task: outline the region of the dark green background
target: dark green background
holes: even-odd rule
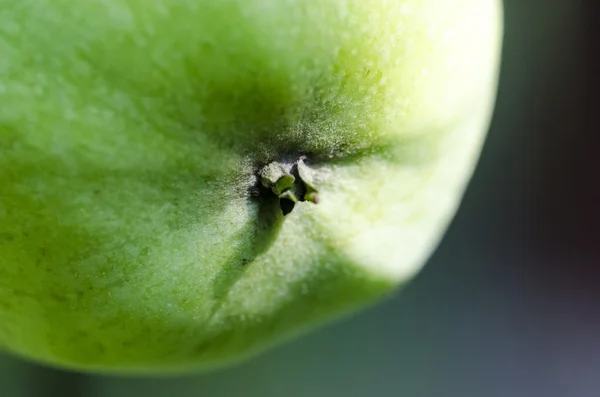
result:
[[[412,397],[589,397],[600,395],[600,250],[599,131],[599,100],[597,41],[600,37],[597,2],[580,0],[507,0],[506,5],[506,31],[503,66],[496,114],[481,161],[461,208],[443,242],[419,277],[395,298],[375,308],[276,349],[242,365],[216,373],[167,379],[137,379],[85,376],[40,367],[0,355],[0,397],[51,396],[100,396],[317,397],[407,396]]]

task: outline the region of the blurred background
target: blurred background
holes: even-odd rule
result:
[[[396,396],[419,397],[600,397],[600,120],[599,83],[600,2],[581,0],[505,0],[506,26],[503,64],[496,113],[481,161],[461,208],[445,238],[419,277],[391,301],[270,351],[249,362],[216,373],[172,378],[122,378],[81,375],[41,367],[0,355],[0,397],[74,396],[109,397],[130,396],[285,397],[379,397]]]

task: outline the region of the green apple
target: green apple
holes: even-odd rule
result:
[[[493,108],[501,42],[501,3],[497,0],[0,0],[0,347],[40,362],[82,370],[135,373],[188,371],[213,368],[246,358],[270,345],[382,299],[409,280],[427,259],[454,213],[478,156]]]

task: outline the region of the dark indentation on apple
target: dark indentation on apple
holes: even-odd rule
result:
[[[252,197],[248,205],[253,206],[257,206],[258,210],[256,217],[248,222],[238,233],[240,235],[234,240],[246,241],[244,252],[236,251],[231,256],[223,265],[213,281],[213,298],[218,301],[213,311],[213,314],[219,310],[222,304],[227,298],[234,286],[242,277],[256,259],[258,257],[269,249],[275,241],[283,223],[283,218],[282,213],[279,207],[279,199],[273,195],[261,195],[256,197]]]
[[[286,216],[294,209],[297,201],[305,201],[304,197],[307,190],[304,179],[300,178],[297,166],[293,167],[291,171],[297,182],[293,187],[295,200],[279,197],[269,188],[262,184],[258,172],[270,162],[257,165],[257,183],[247,190],[248,205],[253,213],[257,214],[250,220],[240,230],[234,240],[245,241],[241,248],[232,253],[229,259],[225,261],[212,283],[212,295],[216,302],[213,310],[212,315],[219,311],[236,284],[259,256],[268,250],[276,240]],[[284,161],[291,163],[306,159],[305,155],[296,153],[295,155],[286,156]]]

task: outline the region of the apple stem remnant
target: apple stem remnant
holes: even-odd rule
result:
[[[280,199],[280,206],[284,215],[289,214],[293,209],[296,203],[302,201],[306,201],[318,204],[318,191],[313,183],[312,175],[312,171],[305,163],[306,156],[301,156],[297,161],[275,161],[268,164],[259,171],[260,183]]]

